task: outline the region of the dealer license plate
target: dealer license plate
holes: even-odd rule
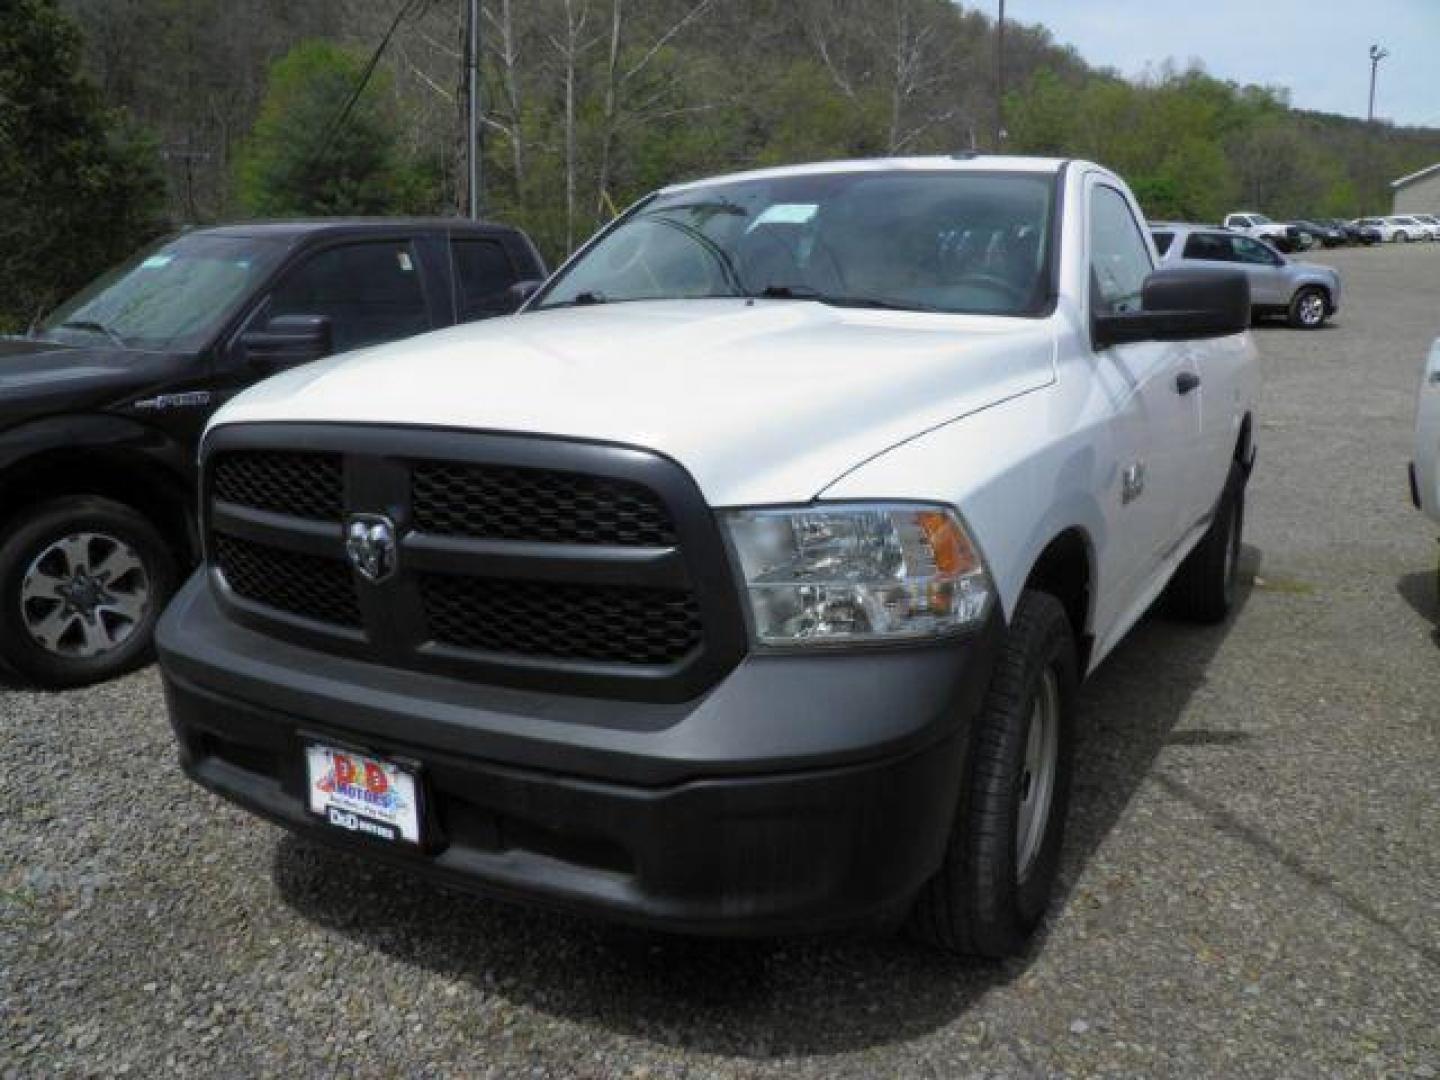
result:
[[[306,757],[310,810],[334,827],[389,842],[420,844],[420,819],[417,777],[413,772],[393,762],[319,744],[306,746]]]

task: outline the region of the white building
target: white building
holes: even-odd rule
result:
[[[1428,167],[1391,182],[1394,193],[1392,214],[1418,213],[1440,214],[1440,161]]]

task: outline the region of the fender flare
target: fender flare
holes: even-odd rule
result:
[[[195,501],[191,494],[195,483],[194,454],[184,443],[157,429],[125,417],[99,414],[73,414],[39,418],[0,432],[0,507],[16,505],[15,493],[25,487],[28,472],[57,464],[83,468],[94,455],[100,455],[105,466],[120,467],[118,472],[147,492],[152,506],[164,506],[184,526],[186,547],[194,547]],[[146,483],[152,477],[156,484],[147,490]]]

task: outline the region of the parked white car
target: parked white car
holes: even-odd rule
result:
[[[1412,500],[1415,505],[1440,524],[1440,337],[1432,345],[1428,358],[1423,368],[1418,399],[1414,455],[1410,470]]]
[[[1414,217],[1406,215],[1391,215],[1386,219],[1393,227],[1392,237],[1395,241],[1402,242],[1420,240],[1434,240],[1440,237],[1440,230]]]
[[[166,612],[158,642],[183,768],[199,783],[288,827],[467,887],[690,933],[760,934],[896,922],[946,949],[997,956],[1018,951],[1043,914],[1057,870],[1070,783],[1077,687],[1166,589],[1177,615],[1222,620],[1233,601],[1259,384],[1244,274],[1159,266],[1138,203],[1118,176],[1086,161],[964,156],[832,163],[750,172],[666,188],[644,199],[571,258],[518,315],[310,365],[240,395],[216,416],[202,447],[205,563]]]

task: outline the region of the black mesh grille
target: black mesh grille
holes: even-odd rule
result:
[[[361,620],[351,573],[346,563],[258,544],[218,533],[213,535],[213,557],[233,592],[241,598],[302,617],[348,627],[359,627]]]
[[[439,643],[505,654],[629,664],[665,664],[679,661],[700,644],[702,630],[699,610],[691,594],[665,590],[428,575],[421,579],[422,593],[432,635]]]
[[[432,534],[503,540],[625,546],[669,547],[676,544],[676,534],[669,513],[656,495],[644,486],[616,479],[545,470],[429,462],[415,465],[412,475],[413,511],[417,527]]]
[[[269,451],[231,451],[220,456],[213,467],[213,493],[216,498],[256,509],[322,520],[337,520],[343,515],[343,487],[341,457],[335,454]]]

